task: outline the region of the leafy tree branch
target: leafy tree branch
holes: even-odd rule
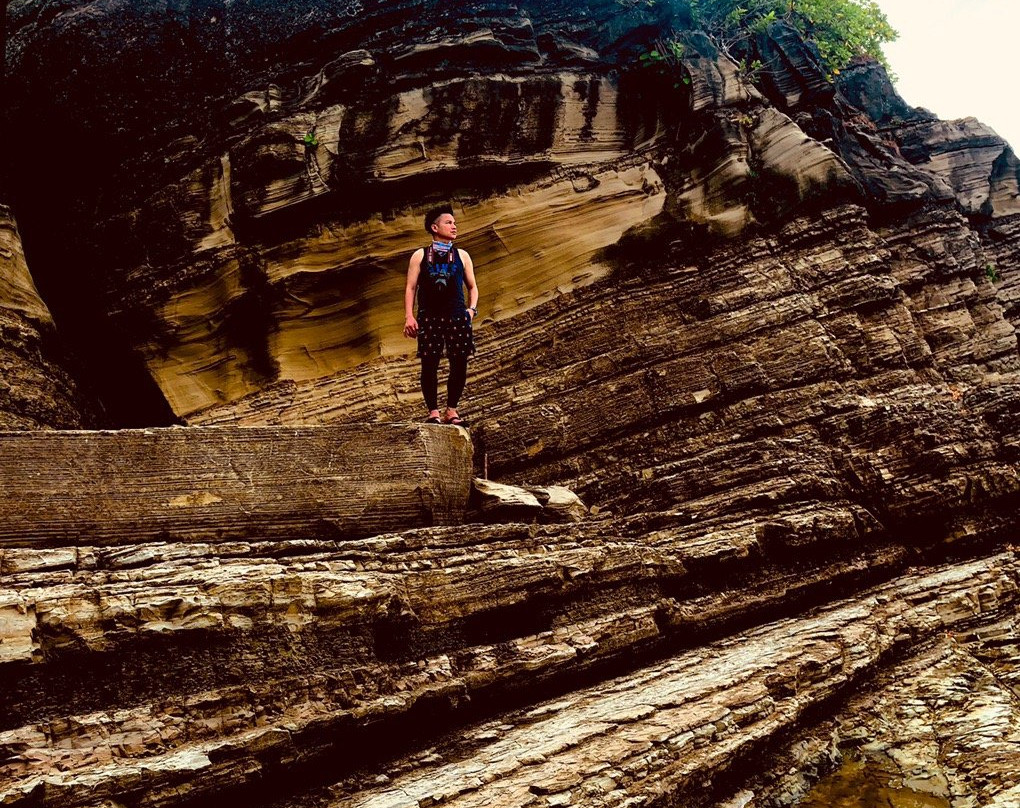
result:
[[[896,39],[897,33],[891,26],[875,0],[688,0],[693,21],[713,38],[720,47],[737,61],[749,56],[751,40],[775,21],[784,20],[817,45],[823,65],[830,77],[836,75],[856,57],[864,55],[871,56],[888,68],[882,49],[883,45]]]

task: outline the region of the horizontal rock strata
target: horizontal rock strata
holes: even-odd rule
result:
[[[665,250],[656,271],[616,277],[611,285],[582,289],[478,334],[479,352],[471,367],[470,405],[484,414],[472,432],[494,478],[505,481],[568,484],[585,502],[626,512],[678,509],[694,518],[768,512],[789,503],[856,501],[881,528],[926,542],[1010,532],[988,504],[1014,502],[1020,482],[1016,472],[1017,422],[1006,414],[1016,405],[1019,362],[1014,331],[982,269],[982,251],[960,217],[947,212],[875,232],[859,208],[846,207],[786,225],[779,234],[719,247],[700,260],[683,241]],[[369,413],[374,402],[368,390],[390,387],[409,399],[407,414],[414,413],[415,371],[410,362],[377,363],[339,378],[274,389],[209,414],[210,422],[318,422],[338,417],[335,401],[344,400],[346,410]],[[613,324],[627,323],[626,338],[620,338]],[[918,509],[930,528],[920,529]]]
[[[368,777],[348,796],[311,796],[301,804],[374,805],[471,804],[544,805],[550,797],[565,804],[649,804],[668,795],[702,805],[706,779],[727,779],[740,760],[794,728],[804,713],[838,696],[893,658],[941,632],[1016,613],[1019,568],[1013,554],[909,575],[810,617],[794,617],[649,665],[638,672],[460,733],[451,745],[384,765],[384,784],[372,786]],[[154,702],[120,702],[119,710],[66,714],[66,704],[47,721],[9,722],[1,734],[5,805],[91,805],[132,792],[146,804],[207,796],[275,771],[287,770],[332,743],[351,743],[375,722],[407,712],[414,702],[482,697],[486,684],[509,677],[529,688],[548,666],[581,664],[585,654],[604,654],[603,643],[621,643],[620,619],[632,625],[630,642],[655,631],[664,618],[634,610],[491,645],[470,645],[435,656],[411,654],[404,663],[350,665],[292,679],[190,690],[203,676],[182,678]],[[345,573],[337,561],[310,554],[305,560],[278,561],[222,558],[219,593],[226,596],[224,575],[253,579],[256,565],[272,564],[256,574],[276,589],[272,611],[248,619],[291,624],[292,646],[309,665],[312,635],[325,641],[331,624],[357,622],[379,612],[379,562]],[[466,613],[445,583],[458,567],[448,561],[431,572],[401,572],[392,582],[405,588],[404,607],[423,621],[439,619],[443,609]],[[149,566],[145,596],[156,605],[160,575],[181,588],[183,557],[172,564]],[[329,570],[330,604],[319,584],[315,622],[300,623],[311,606],[309,583]],[[433,553],[391,540],[402,567],[416,555],[421,566]],[[74,619],[44,610],[45,590],[35,592],[40,622]],[[113,626],[127,622],[112,615],[98,625],[113,637],[123,633]],[[42,686],[55,695],[66,675]],[[102,589],[118,589],[112,568]],[[174,631],[174,616],[165,614],[163,632]],[[61,576],[55,567],[33,575]],[[78,572],[82,584],[95,575]],[[605,557],[621,559],[618,549]]]
[[[1002,606],[1014,610],[1016,580],[991,571],[983,581],[968,578],[975,568],[960,568],[902,580],[885,589],[867,593],[852,604],[837,605],[814,616],[773,625],[645,669],[628,676],[477,728],[459,743],[476,746],[468,755],[454,745],[450,759],[418,760],[387,783],[325,804],[369,808],[404,805],[508,806],[521,805],[651,805],[678,800],[690,805],[705,804],[713,779],[754,754],[766,741],[900,648],[981,614],[985,608],[972,606],[975,599],[991,606],[986,616]]]
[[[199,428],[89,437],[102,465],[69,436],[13,435],[0,470],[16,536],[0,542],[0,804],[32,806],[348,806],[591,805],[790,806],[854,751],[933,799],[1009,804],[1007,762],[1017,727],[1007,646],[1017,616],[1020,428],[1020,225],[1016,155],[976,121],[944,122],[898,98],[878,65],[856,64],[832,85],[812,46],[781,20],[741,44],[758,80],[695,30],[683,4],[581,0],[451,2],[123,4],[26,0],[11,6],[11,155],[36,154],[38,132],[61,132],[60,146],[11,166],[22,232],[56,320],[82,348],[111,424],[190,422]],[[476,515],[563,523],[404,528],[431,522],[443,484],[471,485],[466,433],[369,423],[422,418],[414,344],[400,335],[407,255],[423,242],[422,209],[452,198],[482,294],[464,410],[478,467],[510,489]],[[640,58],[676,32],[665,59]],[[57,508],[59,519],[38,531],[25,526]]]
[[[290,428],[222,428],[0,433],[0,490],[3,494],[0,546],[35,547],[132,544],[157,539],[172,541],[227,541],[245,538],[360,537],[390,530],[460,522],[467,508],[472,476],[472,449],[465,430],[421,425],[363,425]]]
[[[11,597],[6,647],[9,659],[67,666],[58,654],[102,650],[162,632],[248,628],[255,619],[281,627],[312,627],[336,608],[330,593],[331,576],[366,572],[352,592],[380,606],[367,612],[365,619],[381,621],[376,640],[361,638],[366,654],[382,641],[381,655],[406,656],[421,648],[447,648],[463,634],[497,637],[522,636],[535,626],[550,629],[574,619],[601,619],[620,610],[621,603],[640,606],[639,637],[654,627],[648,607],[667,610],[670,621],[689,630],[725,625],[758,608],[777,608],[784,597],[794,601],[818,587],[852,585],[867,565],[888,576],[903,563],[903,551],[883,547],[858,531],[853,512],[830,507],[825,529],[813,509],[784,513],[784,533],[766,542],[756,520],[691,524],[681,513],[569,526],[473,526],[386,536],[337,545],[333,541],[152,545],[105,548],[5,549],[0,564]],[[851,549],[841,560],[819,559],[812,575],[796,579],[787,568],[792,547],[804,552],[840,541]],[[309,594],[277,614],[274,577],[292,575],[298,590]],[[29,710],[37,696],[9,694],[9,711]],[[223,574],[206,579],[202,570],[218,568]],[[147,605],[150,595],[163,605],[152,611]],[[718,596],[736,587],[744,597]],[[612,643],[604,650],[611,654],[621,646]]]

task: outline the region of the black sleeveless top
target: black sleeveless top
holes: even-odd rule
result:
[[[464,293],[464,266],[456,248],[452,246],[449,252],[443,256],[430,245],[425,248],[418,280],[418,316],[431,315],[466,315],[466,307]]]

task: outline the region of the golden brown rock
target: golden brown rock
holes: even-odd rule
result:
[[[502,484],[487,480],[476,478],[473,482],[473,495],[483,520],[494,522],[531,522],[539,516],[543,509],[542,504],[534,494],[524,488]]]
[[[0,429],[26,429],[48,427],[72,427],[85,425],[81,400],[60,353],[54,322],[29,273],[19,232],[10,210],[6,205],[0,204]]]
[[[84,291],[116,338],[104,343],[79,324],[80,342],[118,375],[134,350],[175,416],[239,433],[246,426],[295,435],[323,424],[421,419],[413,344],[401,338],[400,294],[409,250],[421,244],[421,209],[452,197],[483,292],[465,411],[480,464],[496,480],[550,496],[567,484],[594,507],[578,523],[440,526],[358,538],[334,530],[298,492],[271,538],[242,516],[203,521],[213,491],[178,461],[157,495],[182,498],[186,543],[135,530],[136,542],[0,549],[0,790],[12,804],[267,805],[721,805],[792,804],[843,754],[834,727],[866,746],[888,705],[905,704],[894,773],[925,793],[1008,804],[1016,786],[1004,780],[1017,717],[1004,686],[1013,670],[989,649],[1005,648],[1016,614],[1020,429],[1015,159],[978,123],[944,123],[903,103],[874,66],[855,65],[833,86],[810,45],[782,20],[747,41],[747,62],[764,61],[757,82],[691,26],[682,4],[630,2],[332,3],[117,6],[71,3],[54,10],[32,0],[15,5],[11,119],[62,133],[62,148],[17,170],[35,269],[64,297],[61,318]],[[446,461],[433,455],[397,480],[394,498],[435,482]],[[990,636],[989,646],[947,647],[945,632]],[[134,492],[118,484],[104,517],[113,523]],[[679,45],[658,61],[649,52],[678,28]],[[161,72],[124,70],[131,57],[172,66]],[[386,465],[363,456],[354,488]],[[64,267],[81,265],[81,284],[68,286]],[[67,106],[49,111],[39,86]],[[153,405],[137,417],[167,424]],[[269,484],[288,484],[273,460]]]
[[[419,211],[413,209],[388,220],[375,219],[348,226],[330,225],[306,236],[257,250],[240,246],[220,248],[221,236],[197,234],[195,248],[200,258],[177,282],[168,300],[166,289],[153,285],[149,271],[134,271],[130,286],[138,290],[126,306],[152,308],[165,337],[140,347],[156,380],[178,413],[192,417],[216,404],[237,399],[276,379],[298,383],[328,377],[362,364],[414,352],[414,343],[402,337],[402,294],[409,253],[424,240]],[[485,291],[480,332],[493,320],[506,320],[572,289],[590,284],[609,274],[610,267],[598,257],[601,250],[619,239],[625,230],[660,212],[665,192],[652,167],[644,164],[624,169],[596,169],[580,180],[560,178],[521,188],[513,197],[484,200],[457,210],[467,232],[459,244],[473,256]],[[392,406],[393,392],[379,389],[380,408]],[[259,337],[253,342],[238,344],[238,329]],[[206,254],[201,243],[215,244]]]
[[[31,547],[133,544],[158,539],[175,542],[226,541],[249,538],[349,538],[424,525],[458,523],[467,508],[471,477],[471,445],[464,431],[432,426],[397,424],[290,428],[175,428],[138,431],[0,432],[0,490],[4,494],[0,547]]]

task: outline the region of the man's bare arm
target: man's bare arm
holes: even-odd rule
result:
[[[412,338],[417,336],[418,324],[414,316],[414,303],[422,261],[424,254],[424,249],[420,248],[412,254],[409,264],[405,289],[405,320],[404,335]]]
[[[479,297],[479,293],[474,273],[472,260],[469,254],[462,250],[459,251],[464,267],[465,285],[468,287],[469,297],[468,307],[472,310],[476,309]],[[473,321],[475,314],[474,310],[471,315]]]

